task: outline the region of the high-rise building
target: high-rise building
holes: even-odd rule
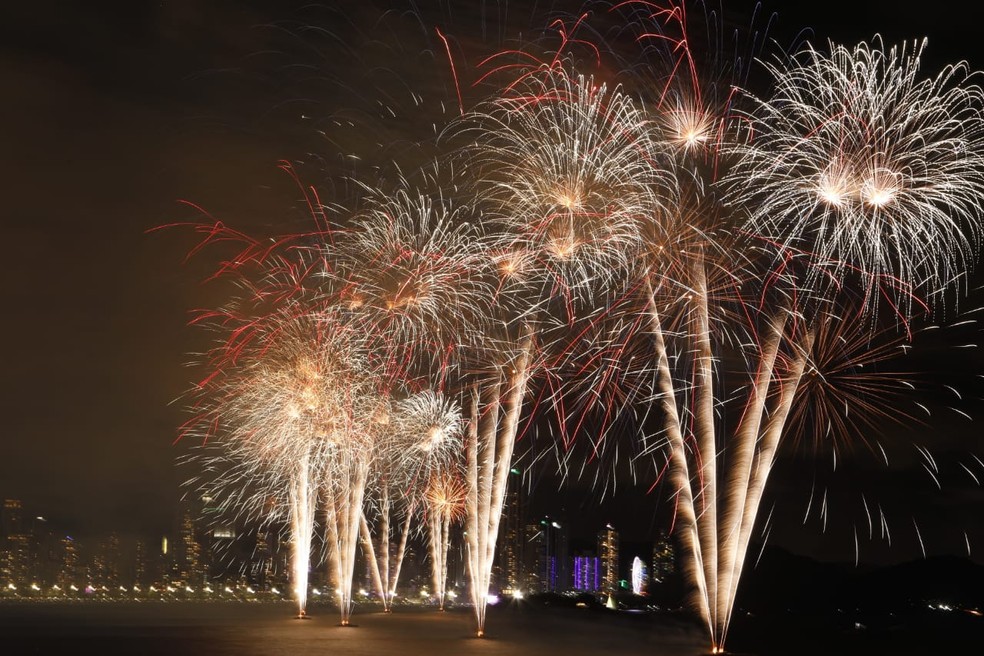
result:
[[[518,589],[524,592],[541,592],[545,589],[541,576],[540,558],[541,550],[540,543],[541,539],[539,523],[534,521],[523,525],[522,556],[520,571],[522,577],[519,582]]]
[[[183,510],[179,532],[181,553],[178,568],[178,577],[185,585],[198,586],[204,584],[205,578],[201,548],[196,533],[195,510],[187,505]]]
[[[79,545],[71,536],[66,536],[59,541],[60,564],[56,578],[56,584],[64,590],[68,590],[72,585],[83,586],[87,583],[81,561]]]
[[[255,545],[251,557],[249,567],[249,578],[251,582],[263,588],[273,585],[276,572],[276,551],[275,536],[270,530],[261,529],[256,532]]]
[[[53,585],[57,571],[57,550],[47,520],[41,516],[25,519],[23,506],[21,500],[5,499],[0,513],[0,586],[13,585],[16,589],[22,586],[26,589],[36,586],[43,587]]]
[[[618,591],[619,585],[619,533],[609,524],[598,533],[598,553],[600,568],[601,592],[611,595]]]
[[[232,521],[216,523],[209,527],[207,543],[209,579],[224,579],[234,572],[241,572],[245,566],[240,549],[236,548],[243,544],[236,526]]]
[[[146,544],[143,540],[137,540],[135,545],[133,583],[139,586],[143,586],[149,583],[149,568],[148,552]]]
[[[3,504],[2,513],[0,516],[0,538],[6,538],[13,535],[24,534],[24,530],[22,514],[22,503],[20,500],[6,499]]]
[[[663,582],[676,571],[675,558],[675,552],[672,540],[666,535],[661,533],[653,545],[651,576],[652,580],[657,583]]]
[[[55,583],[60,565],[59,543],[47,519],[42,516],[35,516],[31,523],[31,554],[32,562],[31,579],[45,590]]]
[[[548,516],[533,524],[527,525],[527,537],[525,547],[527,552],[529,580],[527,586],[531,592],[567,592],[571,586],[570,566],[568,562],[569,542],[567,529],[555,519]]]
[[[581,555],[575,555],[573,559],[573,588],[580,592],[593,593],[599,591],[601,586],[600,567],[600,559],[592,553]]]
[[[122,584],[121,569],[121,548],[119,536],[112,532],[109,536],[99,542],[96,551],[93,555],[91,571],[92,584],[96,586],[105,586],[114,590]]]
[[[170,539],[166,535],[161,537],[159,548],[157,555],[157,563],[160,574],[160,583],[167,584],[173,580],[176,568],[174,555]]]
[[[16,533],[6,537],[3,552],[2,576],[5,582],[20,586],[31,582],[33,566],[31,535],[24,533]]]
[[[630,582],[632,593],[636,595],[646,594],[648,590],[649,580],[649,574],[648,569],[642,559],[637,556],[633,558],[630,575]]]
[[[500,523],[497,555],[494,565],[494,578],[500,590],[509,595],[514,591],[528,588],[527,571],[525,560],[525,496],[522,484],[522,472],[515,468],[510,470]]]
[[[22,525],[22,506],[20,500],[5,499],[0,517],[0,585],[17,584],[23,580],[24,570],[26,566],[27,552],[26,546],[20,538],[23,534]]]

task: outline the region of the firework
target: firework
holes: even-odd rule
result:
[[[395,448],[392,458],[399,462],[399,468],[408,487],[426,484],[433,472],[448,470],[450,466],[460,455],[462,447],[461,436],[463,424],[460,407],[455,401],[438,392],[427,390],[413,395],[398,403],[396,421],[401,438]]]
[[[429,193],[440,181],[441,169],[434,166],[423,186],[417,187],[402,177],[394,190],[368,189],[364,201],[365,209],[356,213],[351,229],[339,237],[337,248],[326,250],[324,279],[329,282],[326,302],[347,311],[354,321],[363,325],[375,359],[381,362],[394,381],[402,380],[414,359],[440,363],[447,351],[472,332],[474,324],[488,317],[491,293],[482,277],[475,274],[481,270],[476,254],[478,246],[470,208],[453,200],[440,189]]]
[[[471,595],[477,623],[477,633],[479,637],[484,635],[486,609],[496,542],[508,477],[533,358],[534,336],[529,326],[524,328],[514,352],[506,352],[493,377],[475,383],[469,394],[468,405],[470,414],[465,438],[467,495],[466,506],[468,510],[466,542]]]
[[[869,439],[869,435],[879,433],[886,425],[895,424],[918,425],[922,421],[911,412],[903,409],[903,401],[912,395],[914,373],[891,368],[893,361],[901,359],[912,346],[910,340],[893,326],[875,331],[849,317],[857,311],[819,317],[816,323],[816,335],[812,357],[801,382],[801,392],[797,396],[786,430],[793,442],[803,442],[807,436],[812,436],[812,442],[799,445],[814,455],[829,451],[836,462],[837,454],[862,446],[877,452],[879,447]]]
[[[934,78],[923,78],[919,67],[926,41],[887,48],[879,39],[850,48],[832,43],[828,54],[809,47],[788,61],[779,60],[767,66],[776,86],[768,99],[758,100],[751,117],[754,136],[737,149],[738,160],[729,177],[733,201],[747,211],[747,230],[790,250],[807,253],[818,275],[839,281],[849,276],[865,288],[869,307],[884,294],[908,317],[913,312],[915,294],[935,298],[962,278],[975,259],[981,240],[980,196],[984,193],[984,92],[972,81],[965,65],[948,66]]]
[[[431,566],[434,590],[440,610],[444,611],[447,588],[447,558],[450,541],[450,529],[452,524],[464,518],[466,513],[465,505],[468,489],[458,473],[446,471],[434,473],[428,485],[425,496]]]
[[[650,139],[646,118],[624,91],[560,69],[551,69],[528,75],[505,96],[491,101],[485,109],[466,117],[464,127],[475,134],[468,165],[478,171],[477,192],[487,205],[496,237],[500,271],[518,279],[535,273],[574,289],[602,286],[630,265],[628,260],[639,244],[639,225],[657,213],[659,191],[672,185],[672,178],[652,166],[650,158],[656,149]]]
[[[375,492],[371,497],[375,521],[371,522],[364,516],[362,522],[363,539],[376,585],[383,601],[384,610],[388,612],[397,586],[415,509],[426,496],[426,489],[436,472],[453,470],[452,464],[460,460],[462,423],[460,407],[442,394],[428,390],[413,395],[394,404],[381,430],[382,438],[377,446]],[[391,564],[391,518],[394,501],[402,505],[402,524],[399,528],[396,551]],[[378,551],[372,538],[374,527],[378,535]]]
[[[427,519],[430,555],[435,593],[440,609],[444,609],[447,573],[446,566],[451,524],[463,515],[466,489],[460,477],[462,466],[462,440],[463,422],[460,407],[442,394],[424,390],[400,403],[400,427],[405,436],[403,452],[399,460],[408,489],[415,490],[422,489],[422,503]]]
[[[596,291],[610,287],[621,271],[626,271],[640,240],[640,225],[658,212],[658,191],[671,181],[650,164],[653,145],[643,116],[627,94],[583,76],[572,75],[561,65],[538,68],[523,75],[480,109],[465,116],[453,131],[470,142],[463,147],[470,184],[482,205],[487,266],[499,280],[496,311],[506,324],[502,353],[479,349],[476,359],[489,376],[478,379],[467,399],[471,416],[466,442],[468,495],[468,543],[469,573],[479,635],[484,633],[485,609],[499,520],[529,378],[534,370],[533,346],[551,320],[551,306],[560,305],[558,324],[570,325],[577,307],[584,305]],[[492,331],[482,333],[485,350],[492,339]]]
[[[305,612],[307,582],[316,505],[319,495],[326,492],[334,502],[328,525],[342,599],[343,622],[347,621],[350,598],[343,593],[351,588],[349,566],[352,541],[348,497],[336,494],[340,485],[353,494],[362,493],[354,489],[371,453],[371,431],[367,430],[369,409],[374,400],[370,377],[359,354],[358,340],[338,322],[325,315],[295,315],[295,310],[283,313],[279,324],[269,323],[249,352],[239,353],[233,373],[215,381],[216,400],[210,412],[221,427],[218,437],[232,460],[249,465],[246,472],[255,474],[242,482],[255,485],[257,479],[265,481],[260,490],[283,486],[291,530],[293,583],[301,617]]]
[[[379,430],[379,438],[376,443],[377,455],[373,460],[360,526],[364,550],[374,582],[385,612],[390,612],[396,585],[396,577],[390,565],[391,521],[394,503],[399,497],[399,484],[395,475],[395,464],[389,456],[390,444],[394,442],[392,424],[392,400],[380,403],[373,420]],[[374,538],[378,536],[378,549]]]

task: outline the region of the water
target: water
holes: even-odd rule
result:
[[[416,656],[527,656],[551,654],[583,656],[603,654],[689,656],[706,653],[702,634],[687,623],[614,613],[595,609],[557,609],[516,605],[489,609],[486,639],[474,638],[474,621],[470,608],[458,608],[443,613],[431,608],[397,607],[392,614],[356,608],[351,627],[340,627],[336,608],[310,606],[311,620],[295,620],[293,604],[256,603],[134,602],[86,602],[82,603],[17,603],[0,605],[1,652],[5,656],[79,654],[110,656],[291,656],[321,655],[370,656],[381,654]]]

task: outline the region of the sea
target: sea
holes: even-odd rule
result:
[[[689,622],[653,621],[649,618],[589,609],[554,609],[515,603],[489,608],[484,638],[476,638],[476,625],[471,608],[461,607],[442,612],[432,607],[396,607],[390,613],[356,607],[349,626],[341,626],[337,608],[309,606],[310,620],[299,620],[291,603],[201,602],[10,602],[0,603],[0,652],[3,656],[38,655],[163,656],[398,656],[541,656],[554,654],[566,656],[597,656],[601,654],[691,656],[707,652],[700,631]]]

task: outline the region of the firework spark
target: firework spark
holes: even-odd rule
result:
[[[464,518],[466,514],[467,485],[462,480],[459,473],[449,472],[434,473],[425,494],[430,556],[434,589],[440,610],[444,611],[447,588],[447,559],[450,542],[450,529],[452,524]]]
[[[494,100],[483,110],[467,117],[464,124],[475,134],[469,165],[481,172],[477,192],[488,206],[501,252],[500,270],[512,277],[536,271],[558,279],[568,288],[599,287],[629,266],[629,258],[639,245],[639,225],[657,213],[659,191],[672,186],[672,178],[652,165],[650,158],[656,149],[649,136],[646,117],[621,88],[611,89],[587,77],[571,75],[561,69],[552,69],[528,76],[505,97]]]
[[[733,200],[748,213],[747,229],[786,248],[809,254],[815,267],[838,281],[849,275],[856,277],[868,294],[868,305],[874,305],[883,293],[908,316],[912,311],[915,292],[934,298],[959,281],[976,259],[982,235],[980,201],[984,188],[984,94],[963,64],[947,67],[934,78],[923,78],[919,67],[926,41],[886,48],[879,39],[850,48],[832,43],[829,54],[809,47],[788,62],[780,60],[766,66],[775,80],[775,90],[752,111],[754,137],[735,150],[740,159],[729,175]]]

